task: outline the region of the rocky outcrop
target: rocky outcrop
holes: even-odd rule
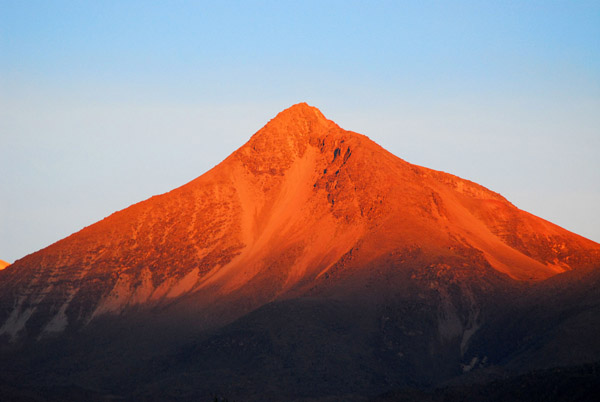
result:
[[[103,314],[119,314],[140,306],[147,308],[171,304],[174,298],[195,298],[200,307],[232,306],[224,317],[233,318],[273,300],[334,287],[340,295],[353,293],[351,287],[344,291],[340,285],[350,276],[370,280],[376,261],[386,260],[377,270],[413,269],[428,267],[433,272],[459,271],[458,267],[471,267],[460,275],[476,277],[483,270],[493,270],[519,281],[541,280],[564,271],[589,268],[599,261],[599,245],[516,208],[501,196],[477,184],[451,175],[412,165],[387,152],[365,136],[344,130],[324,117],[318,109],[300,103],[280,113],[245,144],[217,167],[182,187],[124,209],[40,251],[15,262],[0,275],[0,333],[15,341],[19,336],[39,338],[69,329],[77,330]],[[417,260],[403,254],[406,249],[421,250]],[[244,308],[236,312],[236,302],[250,299]],[[466,325],[473,331],[474,323]]]

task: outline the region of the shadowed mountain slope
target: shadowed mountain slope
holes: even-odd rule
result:
[[[250,295],[254,301],[243,310],[229,312],[232,317],[279,297],[306,292],[337,276],[371,275],[370,263],[388,256],[390,266],[419,255],[420,264],[440,265],[452,259],[466,264],[475,259],[478,270],[490,267],[517,280],[540,280],[569,269],[584,269],[598,260],[599,245],[517,209],[501,196],[465,179],[413,165],[397,158],[362,135],[343,130],[307,104],[298,104],[284,111],[253,136],[250,141],[215,168],[182,187],[127,208],[13,264],[0,278],[0,334],[38,336],[62,331],[69,326],[82,326],[101,314],[117,314],[133,306],[160,304],[193,292],[207,305],[218,300]]]
[[[12,357],[19,346],[30,345],[20,366],[26,378],[46,378],[49,385],[68,380],[90,389],[103,389],[118,372],[136,372],[141,361],[152,362],[131,381],[149,386],[123,385],[123,393],[140,397],[154,393],[152,377],[166,367],[172,368],[160,376],[169,390],[190,387],[190,378],[203,378],[202,394],[197,385],[186,394],[192,399],[219,388],[243,398],[263,388],[275,401],[284,388],[290,399],[307,392],[304,384],[311,384],[313,394],[340,395],[342,391],[364,395],[413,384],[434,384],[490,364],[519,365],[519,359],[530,359],[532,368],[574,363],[568,357],[543,361],[543,351],[565,337],[562,317],[575,309],[583,329],[585,313],[596,317],[595,296],[580,302],[571,289],[581,285],[587,293],[591,288],[562,278],[595,276],[600,263],[600,245],[516,208],[502,196],[466,179],[414,165],[394,156],[363,135],[342,129],[313,107],[299,103],[279,114],[218,166],[184,186],[126,208],[46,248],[21,259],[0,272],[0,334],[6,354]],[[560,324],[543,340],[540,332],[552,322]],[[67,368],[81,361],[87,362],[75,374]],[[282,373],[278,381],[272,381],[271,372]],[[101,342],[108,350],[94,349]],[[115,371],[100,376],[110,366]],[[497,338],[499,327],[506,338]],[[526,321],[536,323],[529,331]]]

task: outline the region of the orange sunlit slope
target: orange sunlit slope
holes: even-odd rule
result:
[[[196,309],[233,297],[246,299],[253,307],[292,294],[302,294],[322,288],[323,283],[343,283],[348,277],[357,282],[383,272],[429,266],[451,272],[456,269],[476,275],[498,275],[522,281],[542,280],[567,270],[587,269],[600,260],[600,245],[518,209],[500,195],[468,180],[408,163],[388,152],[363,135],[344,130],[323,116],[319,110],[302,102],[283,111],[218,166],[182,187],[131,206],[11,265],[0,277],[0,291],[4,305],[17,305],[3,313],[0,331],[16,336],[33,314],[48,314],[49,320],[38,331],[58,332],[74,321],[86,322],[104,313],[118,313],[140,304],[154,305],[196,293]],[[344,293],[343,286],[335,291]]]

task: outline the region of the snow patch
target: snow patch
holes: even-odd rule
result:
[[[199,279],[199,269],[195,268],[187,274],[184,277],[174,284],[170,290],[167,295],[168,298],[172,298],[177,297],[191,290],[197,283]]]
[[[145,302],[149,300],[154,290],[154,287],[152,283],[152,274],[148,269],[144,269],[141,274],[141,283],[136,288],[130,299],[129,304],[131,305],[140,304]]]
[[[22,305],[26,298],[22,296],[8,318],[0,329],[0,335],[5,334],[11,335],[10,336],[13,341],[16,339],[17,335],[24,327],[26,323],[32,315],[36,309],[36,307],[30,307],[21,312]]]
[[[108,313],[112,313],[116,314],[120,313],[128,307],[150,302],[156,302],[164,298],[172,298],[177,297],[191,290],[197,283],[199,279],[199,269],[195,268],[178,281],[171,279],[167,279],[155,288],[152,281],[152,274],[150,270],[145,268],[136,280],[130,275],[122,273],[110,293],[101,300],[91,317],[90,320],[100,315]]]
[[[73,298],[79,289],[71,289],[67,298],[60,308],[56,315],[50,320],[38,338],[39,339],[48,334],[57,333],[64,331],[68,324],[68,318],[66,314],[66,311],[70,304]]]
[[[107,297],[102,300],[92,315],[92,317],[106,313],[115,312],[119,312],[127,305],[132,293],[130,276],[126,274],[121,274],[117,281],[117,282]]]
[[[154,290],[152,294],[151,299],[156,301],[161,299],[164,298],[169,291],[173,283],[173,279],[168,279],[163,282]]]
[[[69,298],[61,307],[58,312],[46,326],[44,329],[42,334],[60,333],[67,327],[68,323],[68,319],[66,315],[66,309],[67,309],[72,298]]]
[[[469,364],[463,364],[461,365],[463,372],[468,372],[472,370],[475,366],[477,363],[479,359],[478,357],[473,357],[470,362]]]

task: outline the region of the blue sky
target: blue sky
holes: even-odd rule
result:
[[[46,246],[128,205],[184,184],[219,163],[279,111],[295,103],[306,100],[344,128],[363,133],[405,160],[468,178],[502,194],[519,207],[600,242],[600,22],[600,2],[568,1],[523,2],[519,1],[490,2],[250,1],[189,2],[129,1],[66,2],[56,1],[0,1],[0,189],[0,259],[12,261]]]

